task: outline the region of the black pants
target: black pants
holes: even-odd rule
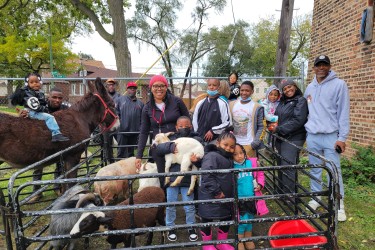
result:
[[[211,235],[211,227],[205,227],[201,228],[201,231],[206,235]],[[219,229],[225,233],[228,233],[230,228],[229,224],[224,226],[219,226]],[[211,219],[201,218],[201,223],[213,222],[214,220]],[[222,219],[219,221],[227,221],[231,220],[231,217],[227,217],[229,218]]]
[[[105,144],[106,142],[106,148],[105,146],[107,157],[107,161],[108,159],[109,163],[114,163],[115,161],[115,160],[113,156],[113,139],[116,139],[117,133],[118,132],[104,132],[103,135],[103,140]]]
[[[276,140],[275,146],[278,152],[285,159],[278,159],[278,165],[282,166],[285,165],[296,165],[299,161],[299,156],[300,150],[294,146],[286,142]],[[287,169],[278,171],[279,182],[280,192],[285,193],[291,193],[295,192],[296,186],[296,181],[297,177],[296,176],[297,172],[293,169]],[[290,141],[298,146],[303,146],[304,142],[303,139],[299,141]]]
[[[165,158],[162,156],[157,155],[156,150],[156,148],[151,148],[150,150],[150,154],[152,157],[157,166],[158,172],[159,173],[165,173]],[[161,188],[164,188],[165,182],[165,177],[159,177]]]
[[[131,145],[136,145],[134,146],[130,147],[119,147],[117,151],[117,158],[128,158],[134,156],[134,153],[135,147],[137,145],[138,141],[138,136],[137,134],[131,135],[118,134],[117,137],[118,145],[121,146]]]

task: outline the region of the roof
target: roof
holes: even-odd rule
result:
[[[85,66],[91,66],[99,68],[105,68],[105,67],[102,61],[92,60],[82,60],[82,64]]]

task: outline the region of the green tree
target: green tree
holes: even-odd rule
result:
[[[259,22],[250,25],[243,21],[239,21],[236,26],[230,25],[224,27],[219,30],[218,28],[212,28],[209,33],[210,38],[215,41],[215,48],[209,55],[206,65],[204,65],[204,76],[226,76],[232,71],[237,71],[239,75],[252,76],[273,76],[276,59],[276,51],[278,44],[278,35],[279,23],[273,15],[269,17],[260,19]],[[298,75],[300,66],[302,62],[307,61],[309,49],[311,22],[311,15],[306,15],[302,16],[298,16],[294,19],[289,52],[289,56],[288,71],[289,75]],[[231,37],[227,34],[235,34],[234,30],[237,31],[232,48],[230,48]]]
[[[213,41],[215,49],[209,54],[207,62],[203,67],[205,76],[228,76],[233,71],[237,71],[241,75],[242,73],[249,72],[248,61],[252,57],[254,50],[250,44],[249,38],[247,34],[249,31],[249,24],[241,20],[235,25],[229,25],[219,29],[215,27],[210,29],[207,39]]]

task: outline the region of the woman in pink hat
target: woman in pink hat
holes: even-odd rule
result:
[[[180,116],[189,116],[188,110],[181,98],[175,96],[167,91],[168,85],[167,79],[162,75],[156,75],[151,78],[149,85],[150,91],[151,89],[150,101],[146,103],[142,111],[140,134],[138,144],[138,149],[136,159],[136,164],[137,168],[140,168],[143,154],[150,131],[152,131],[152,138],[155,138],[155,135],[159,133],[176,132],[175,128],[177,120]],[[156,163],[160,174],[165,172],[165,162],[164,158],[157,155],[155,151],[151,148],[150,154]],[[164,186],[164,178],[160,178],[161,185]]]

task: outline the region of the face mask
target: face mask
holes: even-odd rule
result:
[[[214,96],[218,94],[218,90],[212,90],[214,91],[208,90],[207,89],[207,94],[210,96]]]
[[[178,134],[182,137],[188,137],[190,135],[191,131],[191,129],[189,128],[180,128],[182,129],[178,129]]]
[[[244,102],[246,102],[251,101],[251,97],[249,97],[246,99],[242,99],[242,97],[240,97],[240,100]]]
[[[240,165],[244,164],[245,160],[241,161],[243,162],[238,162],[234,161],[234,164]]]
[[[225,150],[219,147],[217,147],[217,148],[221,155],[222,155],[226,158],[232,159],[231,158],[233,157],[233,153],[225,151]]]

